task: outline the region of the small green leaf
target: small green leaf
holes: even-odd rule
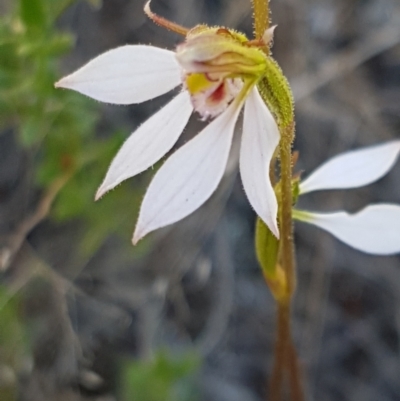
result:
[[[20,15],[21,19],[28,29],[32,29],[43,28],[46,24],[46,17],[45,10],[43,4],[41,0],[20,0]]]
[[[257,218],[256,227],[255,241],[256,253],[258,260],[264,273],[267,278],[271,279],[275,278],[276,272],[277,261],[279,248],[279,240],[274,236],[270,230],[260,218]]]
[[[40,120],[38,119],[36,115],[33,114],[27,118],[21,125],[20,134],[20,140],[22,145],[26,147],[30,147],[36,143],[40,140],[41,126]]]
[[[30,58],[47,58],[59,56],[65,53],[70,50],[73,44],[73,37],[68,34],[58,34],[50,38],[47,37],[36,40],[27,41],[22,43],[21,44],[18,49],[18,54],[21,58],[25,59]]]
[[[179,357],[173,357],[160,350],[151,361],[133,361],[125,365],[125,369],[123,377],[122,390],[122,395],[121,399],[125,401],[137,400],[144,401],[192,401],[197,400],[195,389],[194,378],[199,366],[199,359],[197,355],[182,355]]]
[[[294,206],[297,202],[300,195],[300,177],[295,177],[292,181],[292,190],[293,204]]]
[[[11,292],[5,286],[0,286],[0,358],[3,366],[10,365],[8,366],[16,367],[21,357],[28,349],[28,340],[24,325],[21,322],[21,305],[20,300],[17,295]]]
[[[55,35],[49,43],[43,54],[49,56],[58,56],[62,55],[71,49],[74,43],[74,38],[71,34],[67,33],[62,33],[64,34],[59,34]]]

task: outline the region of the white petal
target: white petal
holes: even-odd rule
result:
[[[397,158],[400,151],[400,140],[387,143],[341,154],[329,160],[312,173],[309,177],[300,184],[300,193],[305,193],[320,190],[334,189],[357,188],[371,183],[377,180],[386,174],[393,166]]]
[[[156,229],[173,223],[182,219],[200,207],[211,195],[215,190],[223,175],[227,162],[235,124],[241,108],[234,102],[228,109],[214,120],[201,132],[194,138],[174,153],[165,163],[155,175],[146,193],[142,204],[133,238],[134,245],[148,233]]]
[[[269,169],[272,157],[279,142],[280,136],[278,128],[274,118],[262,99],[256,87],[252,90],[245,104],[243,132],[240,157],[240,170],[244,189],[249,200],[256,212],[274,234],[279,238],[279,232],[277,224],[277,216],[278,206],[277,201],[269,176]]]
[[[104,180],[97,192],[96,196],[96,200],[108,191],[126,179],[142,172],[151,166],[159,160],[173,147],[187,123],[193,110],[188,92],[184,91],[177,96],[168,104],[145,122],[131,135],[123,145],[112,162]]]
[[[317,226],[327,231],[345,243],[354,248],[370,254],[383,255],[395,254],[400,252],[400,205],[386,204],[379,204],[375,205],[370,205],[358,213],[351,215],[345,212],[339,212],[328,214],[322,214],[307,212],[298,212],[304,216],[299,219]]]
[[[181,83],[181,71],[173,52],[152,46],[140,45],[126,45],[106,52],[95,58],[75,72],[61,79],[55,86],[72,89],[99,101],[117,104],[127,104],[140,103],[168,92]]]

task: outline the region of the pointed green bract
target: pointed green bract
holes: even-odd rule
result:
[[[255,243],[256,253],[258,260],[262,268],[263,272],[268,279],[274,279],[276,274],[277,262],[279,247],[279,241],[262,220],[258,216],[256,224]]]
[[[292,93],[288,82],[277,62],[272,57],[267,57],[266,63],[265,73],[263,77],[258,83],[258,88],[263,99],[264,100],[276,119],[280,129],[290,126],[294,120],[294,103]]]

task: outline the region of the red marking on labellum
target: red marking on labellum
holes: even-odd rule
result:
[[[223,100],[225,96],[225,87],[224,83],[221,83],[211,95],[210,94],[209,100],[213,102],[217,103]]]

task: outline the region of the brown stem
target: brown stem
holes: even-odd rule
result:
[[[292,341],[290,320],[291,318],[291,306],[290,302],[282,302],[278,303],[277,318],[277,336],[275,344],[274,359],[274,364],[270,382],[269,396],[271,401],[283,401],[285,396],[283,391],[286,377],[284,373],[287,373],[289,382],[291,398],[292,401],[304,401],[304,398],[300,370],[296,350]]]
[[[48,214],[55,198],[59,192],[67,182],[72,174],[67,173],[54,181],[49,187],[40,201],[33,213],[24,220],[22,222],[17,228],[15,232],[8,237],[8,245],[0,249],[0,271],[3,271],[8,268],[17,253],[21,247],[26,237],[32,229],[36,227]]]
[[[285,373],[287,373],[289,381],[291,397],[292,401],[304,401],[304,398],[298,360],[295,348],[292,342],[290,322],[291,316],[291,302],[296,286],[296,279],[293,238],[292,205],[293,201],[292,196],[292,158],[291,149],[294,133],[294,122],[288,126],[281,129],[280,155],[281,177],[280,221],[280,239],[281,243],[280,256],[280,263],[283,269],[286,280],[286,297],[278,301],[277,320],[277,335],[275,347],[274,365],[270,385],[270,399],[273,401],[283,401],[284,397],[283,389],[285,382]]]
[[[254,32],[256,39],[261,39],[264,33],[269,27],[269,0],[252,0],[253,8]]]
[[[290,318],[289,311],[289,304],[278,303],[277,318],[277,335],[275,343],[274,358],[274,363],[270,381],[270,386],[269,393],[271,401],[283,401],[283,396],[282,391],[283,387],[285,368],[287,356],[286,356],[288,348],[287,345],[288,323]]]
[[[300,369],[297,353],[291,338],[290,334],[289,332],[288,351],[288,365],[290,389],[292,398],[293,401],[304,401],[304,390],[302,384],[301,370]]]

